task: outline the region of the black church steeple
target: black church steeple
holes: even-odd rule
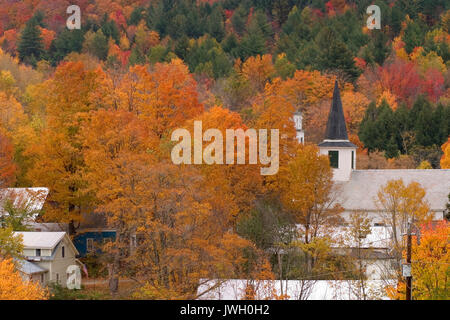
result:
[[[325,139],[328,140],[348,140],[348,136],[347,131],[343,109],[340,95],[340,91],[338,86],[338,82],[336,80],[335,84],[331,108],[328,119],[326,130]]]
[[[332,103],[330,111],[326,128],[325,137],[323,142],[318,145],[321,146],[327,146],[350,147],[357,147],[349,141],[343,109],[339,87],[336,79],[333,94]]]

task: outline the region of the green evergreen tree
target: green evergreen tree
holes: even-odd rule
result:
[[[410,21],[405,29],[402,39],[405,43],[405,49],[408,54],[410,54],[414,49],[416,47],[422,46],[423,42],[424,44],[424,39],[427,27],[422,23],[411,21],[411,23]]]
[[[44,52],[43,44],[42,40],[41,33],[38,27],[39,25],[39,18],[34,17],[27,21],[24,29],[21,34],[20,40],[18,46],[18,51],[20,60],[30,63],[34,66],[38,60],[39,61]]]
[[[83,29],[79,30],[72,30],[64,29],[57,37],[57,38],[53,40],[49,50],[51,58],[50,59],[53,66],[55,66],[68,54],[72,52],[81,52],[83,44],[84,38],[84,33]]]
[[[376,142],[378,133],[375,124],[376,119],[377,115],[377,108],[375,102],[369,104],[364,117],[360,125],[360,128],[358,134],[359,138],[363,143],[366,148],[367,148],[369,153],[375,151],[377,148]]]
[[[234,30],[240,35],[241,35],[245,32],[246,24],[247,12],[243,6],[239,6],[239,8],[235,10],[231,18],[231,22]]]
[[[128,21],[127,22],[128,25],[133,25],[137,26],[139,23],[144,17],[143,13],[144,9],[145,8],[139,7],[135,7],[132,12]]]
[[[353,82],[359,76],[360,70],[354,65],[354,56],[343,42],[339,38],[337,34],[329,27],[324,27],[319,33],[315,39],[319,49],[319,54],[317,58],[315,67],[319,70],[342,70]]]
[[[239,43],[237,38],[234,33],[230,33],[221,43],[221,45],[224,51],[228,54],[233,58],[235,58],[239,57]]]
[[[100,59],[105,60],[107,56],[108,52],[108,38],[103,34],[102,30],[99,29],[95,34],[92,45],[92,53]]]
[[[389,159],[398,157],[399,153],[398,147],[394,136],[391,136],[391,137],[386,145],[385,150],[385,157]]]
[[[241,59],[244,60],[251,56],[260,55],[267,53],[266,37],[264,33],[263,28],[256,19],[252,19],[250,23],[246,34],[243,38],[239,46],[239,50]]]
[[[397,125],[394,113],[388,103],[383,99],[380,105],[377,109],[377,117],[375,122],[375,126],[377,131],[377,136],[375,144],[378,151],[386,151],[391,158],[393,154],[397,154],[399,149],[397,141],[399,140],[398,137]]]
[[[410,117],[411,121],[414,125],[414,130],[417,144],[424,146],[430,146],[434,144],[435,140],[434,134],[436,131],[436,124],[432,122],[433,118],[433,112],[431,104],[425,97],[421,96],[415,102],[411,111]]]
[[[220,42],[224,39],[225,35],[224,19],[223,15],[221,11],[221,7],[216,7],[208,18],[207,23],[207,30],[209,34],[219,42]]]

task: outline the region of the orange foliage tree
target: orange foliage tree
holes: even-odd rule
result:
[[[15,163],[13,161],[13,147],[9,140],[4,136],[0,132],[0,188],[9,187],[7,186],[12,186],[15,181],[15,177],[16,167]]]
[[[11,259],[7,259],[3,260],[0,260],[0,300],[43,300],[48,299],[49,296],[48,291],[42,288],[39,283],[28,281],[24,281],[21,277],[20,273],[15,269],[15,265]]]
[[[450,138],[448,138],[447,142],[444,143],[441,147],[442,150],[444,154],[443,155],[441,158],[440,163],[441,168],[444,169],[450,169]]]
[[[413,286],[413,300],[448,300],[450,293],[450,276],[449,272],[450,258],[449,242],[450,232],[450,226],[448,222],[444,220],[438,223],[433,227],[431,223],[422,225],[420,233],[420,243],[416,235],[413,238],[412,248],[411,252],[412,260],[411,264],[412,268]],[[405,294],[406,286],[403,280],[395,287],[387,287],[389,296],[394,299],[405,299]],[[406,258],[406,251],[403,251],[403,257]]]
[[[194,298],[201,279],[231,277],[235,275],[236,265],[243,263],[242,249],[250,245],[248,241],[240,238],[218,222],[218,217],[212,209],[209,201],[210,195],[204,185],[208,184],[196,167],[176,166],[160,158],[154,146],[159,143],[158,135],[146,126],[152,126],[153,122],[141,117],[134,112],[123,110],[100,110],[91,113],[88,121],[84,123],[81,133],[84,146],[84,157],[86,164],[86,178],[95,197],[98,212],[106,214],[109,225],[117,230],[116,240],[104,248],[108,255],[108,265],[110,281],[110,289],[113,294],[117,293],[119,277],[134,274],[140,284],[136,294],[136,298]],[[134,244],[130,247],[130,240],[135,238]]]
[[[116,92],[119,107],[125,110],[131,111],[137,114],[149,124],[149,128],[160,138],[165,136],[169,136],[172,129],[180,127],[185,121],[203,113],[203,106],[198,99],[198,94],[196,90],[196,83],[185,64],[180,59],[175,59],[168,63],[157,63],[153,69],[149,70],[149,66],[138,66],[132,67],[122,80]]]
[[[79,128],[84,119],[83,115],[89,111],[97,108],[107,101],[104,90],[99,90],[100,84],[106,76],[100,69],[94,70],[86,70],[82,62],[68,62],[60,65],[55,72],[53,77],[37,88],[36,99],[44,99],[38,103],[45,106],[43,125],[37,128],[33,139],[26,151],[26,155],[32,159],[32,165],[27,174],[28,179],[35,185],[44,185],[50,189],[48,201],[53,204],[46,209],[45,219],[54,221],[70,223],[70,232],[75,232],[75,223],[81,220],[82,211],[88,206],[89,200],[83,190],[85,183],[82,178],[81,174],[84,166],[78,134]]]

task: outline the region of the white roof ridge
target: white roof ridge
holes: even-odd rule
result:
[[[43,231],[45,232],[29,231],[18,231],[13,234],[18,235],[16,234],[22,235],[24,248],[39,249],[54,249],[58,244],[66,235],[68,233],[61,231],[53,232]]]

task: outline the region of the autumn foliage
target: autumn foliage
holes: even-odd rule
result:
[[[413,287],[413,300],[447,300],[449,295],[449,268],[450,260],[449,245],[450,227],[448,222],[444,221],[440,221],[436,225],[428,224],[422,225],[420,232],[420,239],[416,236],[413,237],[412,250],[412,259],[411,263],[412,267]],[[402,280],[396,288],[388,288],[388,292],[391,297],[395,299],[405,299],[405,284]],[[404,250],[403,254],[405,258],[406,253]]]
[[[0,260],[0,300],[39,300],[48,299],[49,296],[47,290],[42,288],[39,283],[30,282],[22,280],[20,273],[15,269],[15,265],[11,259],[7,259],[5,260]]]

